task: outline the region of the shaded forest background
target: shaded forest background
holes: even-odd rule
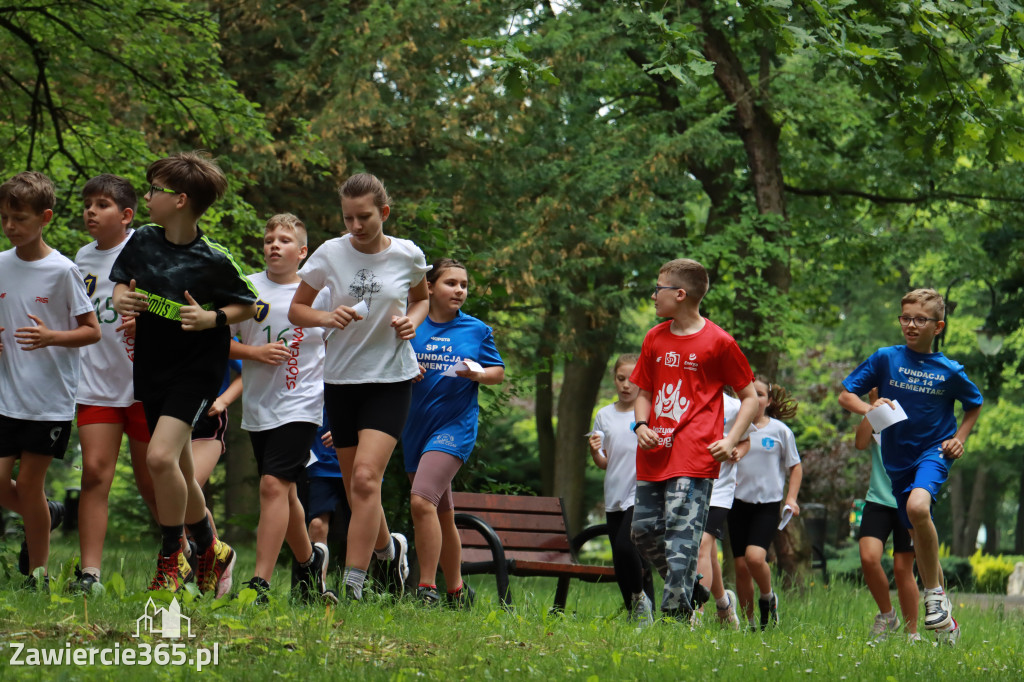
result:
[[[589,462],[585,440],[594,408],[611,400],[609,359],[635,350],[654,319],[649,295],[662,261],[683,256],[703,261],[713,276],[703,313],[735,335],[756,370],[789,388],[802,406],[792,426],[806,466],[801,501],[827,504],[833,539],[845,536],[845,510],[867,489],[869,462],[851,447],[855,422],[834,401],[841,379],[876,347],[900,343],[898,298],[911,287],[932,286],[956,302],[942,350],[964,364],[986,397],[986,408],[935,514],[955,554],[969,555],[984,524],[987,551],[1024,553],[1024,447],[1022,202],[1024,11],[1014,2],[697,1],[524,3],[501,0],[283,1],[55,0],[0,6],[0,175],[39,169],[56,180],[61,200],[46,240],[69,256],[89,239],[81,226],[79,191],[88,178],[103,171],[125,175],[142,191],[146,164],[170,152],[201,147],[215,153],[229,176],[231,192],[205,217],[203,228],[258,270],[263,223],[274,212],[295,212],[311,227],[311,247],[343,231],[335,188],[348,174],[366,170],[383,178],[395,199],[388,232],[415,240],[431,259],[451,255],[469,264],[472,286],[467,311],[491,323],[510,368],[505,386],[485,392],[480,442],[460,486],[562,495],[576,528],[601,500],[601,478]],[[227,462],[215,479],[224,513],[242,534],[258,509],[255,469],[245,435],[234,429]],[[387,489],[397,526],[408,525],[398,456]],[[996,354],[982,354],[975,333],[979,328],[1004,337]],[[131,533],[131,485],[119,481],[125,532]],[[77,483],[74,467],[54,472],[56,488]]]

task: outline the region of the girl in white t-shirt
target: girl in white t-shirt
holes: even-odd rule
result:
[[[756,430],[749,433],[750,447],[748,453],[737,463],[734,501],[728,517],[731,544],[735,559],[737,591],[742,610],[753,628],[753,583],[757,584],[760,594],[758,602],[761,630],[770,624],[778,624],[778,597],[772,590],[770,568],[767,562],[767,549],[775,537],[780,519],[780,509],[785,492],[785,503],[795,516],[800,514],[797,498],[802,479],[802,469],[793,432],[779,419],[789,419],[796,415],[797,405],[784,388],[758,376],[754,382],[759,404],[758,414],[752,423]],[[788,492],[786,492],[786,474],[788,470]]]
[[[635,353],[618,356],[613,369],[613,380],[618,398],[616,402],[599,409],[589,440],[591,456],[597,466],[606,471],[604,486],[604,500],[609,537],[611,541],[613,565],[625,606],[633,620],[653,617],[653,586],[651,573],[633,542],[630,534],[636,490],[637,437],[634,432],[635,420],[633,408],[638,392],[637,387],[629,381],[638,357]]]
[[[419,375],[419,366],[410,343],[429,308],[425,255],[413,242],[383,234],[383,225],[390,214],[389,197],[381,181],[371,174],[360,174],[350,177],[339,189],[347,234],[321,244],[298,273],[302,280],[291,303],[289,321],[296,326],[328,328],[325,374],[325,403],[352,516],[349,528],[343,581],[347,598],[361,600],[362,587],[372,556],[387,562],[387,579],[393,592],[401,596],[408,575],[407,542],[403,534],[389,532],[381,501],[381,485],[384,471],[403,428],[409,410],[412,379]],[[311,307],[318,292],[325,287],[331,291],[330,311],[319,311]]]

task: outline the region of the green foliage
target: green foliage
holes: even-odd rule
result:
[[[1014,570],[1015,560],[1021,560],[1017,558],[1004,558],[1002,554],[998,556],[984,555],[979,548],[969,559],[974,572],[976,581],[976,588],[979,592],[1006,595],[1008,579]]]

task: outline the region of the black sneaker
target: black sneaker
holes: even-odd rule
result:
[[[246,588],[256,591],[256,597],[253,604],[259,606],[264,606],[269,604],[269,596],[270,586],[269,582],[262,578],[254,576],[246,585]]]
[[[98,585],[102,588],[102,585],[97,577],[90,573],[83,573],[80,568],[76,566],[75,571],[76,580],[68,584],[68,591],[74,594],[80,594],[87,595],[91,594],[94,587]]]
[[[391,537],[394,550],[394,558],[389,561],[380,562],[381,570],[378,574],[385,590],[400,599],[404,595],[406,581],[410,573],[408,558],[408,541],[402,533],[392,533]]]
[[[697,574],[692,593],[691,604],[692,610],[695,612],[699,610],[710,598],[710,591],[699,581],[704,577],[700,574]]]
[[[453,610],[466,610],[471,609],[475,601],[475,592],[471,586],[467,583],[463,582],[462,587],[457,591],[453,593],[446,593],[446,605]]]
[[[47,504],[50,515],[50,532],[52,533],[63,521],[65,514],[65,506],[61,503],[57,501],[48,499]],[[27,541],[23,540],[19,553],[18,569],[21,574],[29,576],[29,556],[28,552]]]
[[[419,585],[416,590],[416,599],[425,606],[432,607],[438,606],[440,603],[440,598],[435,588],[424,585]]]
[[[762,631],[766,630],[769,624],[777,626],[779,621],[778,612],[778,599],[777,594],[773,592],[770,598],[761,597],[758,601],[760,616],[760,628]]]
[[[48,575],[42,574],[41,581],[37,581],[36,575],[30,573],[23,584],[23,589],[30,592],[41,592],[44,594],[49,594],[50,590],[50,579]]]
[[[312,548],[312,555],[310,564],[305,567],[299,567],[300,577],[298,585],[300,597],[305,603],[312,603],[324,599],[327,593],[326,582],[326,576],[329,559],[329,549],[324,543],[313,543]]]

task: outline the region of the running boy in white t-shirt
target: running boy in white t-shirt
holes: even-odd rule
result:
[[[231,328],[241,342],[232,341],[231,356],[242,360],[243,411],[242,428],[249,432],[260,475],[260,518],[257,530],[256,564],[254,576],[246,586],[256,591],[258,604],[269,601],[270,581],[283,541],[287,541],[300,566],[299,592],[302,600],[337,599],[325,589],[328,549],[325,543],[311,544],[306,530],[304,509],[298,498],[296,484],[309,458],[310,447],[322,420],[323,404],[324,329],[317,327],[293,327],[288,320],[289,307],[300,282],[297,271],[307,252],[305,224],[292,214],[274,215],[266,224],[263,247],[267,270],[247,277],[259,294],[256,316]],[[327,308],[330,291],[323,290],[313,305],[317,309]]]
[[[112,299],[114,284],[109,278],[111,267],[133,232],[131,228],[137,205],[137,196],[129,181],[116,175],[103,174],[90,179],[82,189],[83,219],[87,230],[94,240],[77,251],[75,262],[82,274],[103,334],[99,343],[84,347],[81,352],[81,378],[77,395],[77,422],[82,453],[81,495],[78,510],[81,564],[71,589],[87,594],[100,580],[102,555],[108,523],[108,498],[123,435],[127,434],[132,466],[139,492],[155,517],[152,480],[144,461],[150,436],[141,402],[135,400],[132,380],[135,334],[135,319],[121,317],[114,308]],[[190,573],[186,562],[183,569]]]
[[[102,333],[80,272],[71,261],[43,242],[42,231],[52,218],[56,192],[49,178],[37,172],[22,172],[0,185],[0,225],[13,248],[0,253],[0,505],[19,513],[24,523],[28,560],[26,588],[35,590],[40,579],[48,590],[47,566],[51,517],[44,490],[46,473],[53,458],[63,459],[68,444],[80,372],[78,348],[98,342]],[[12,477],[15,461],[21,459],[16,481]]]

